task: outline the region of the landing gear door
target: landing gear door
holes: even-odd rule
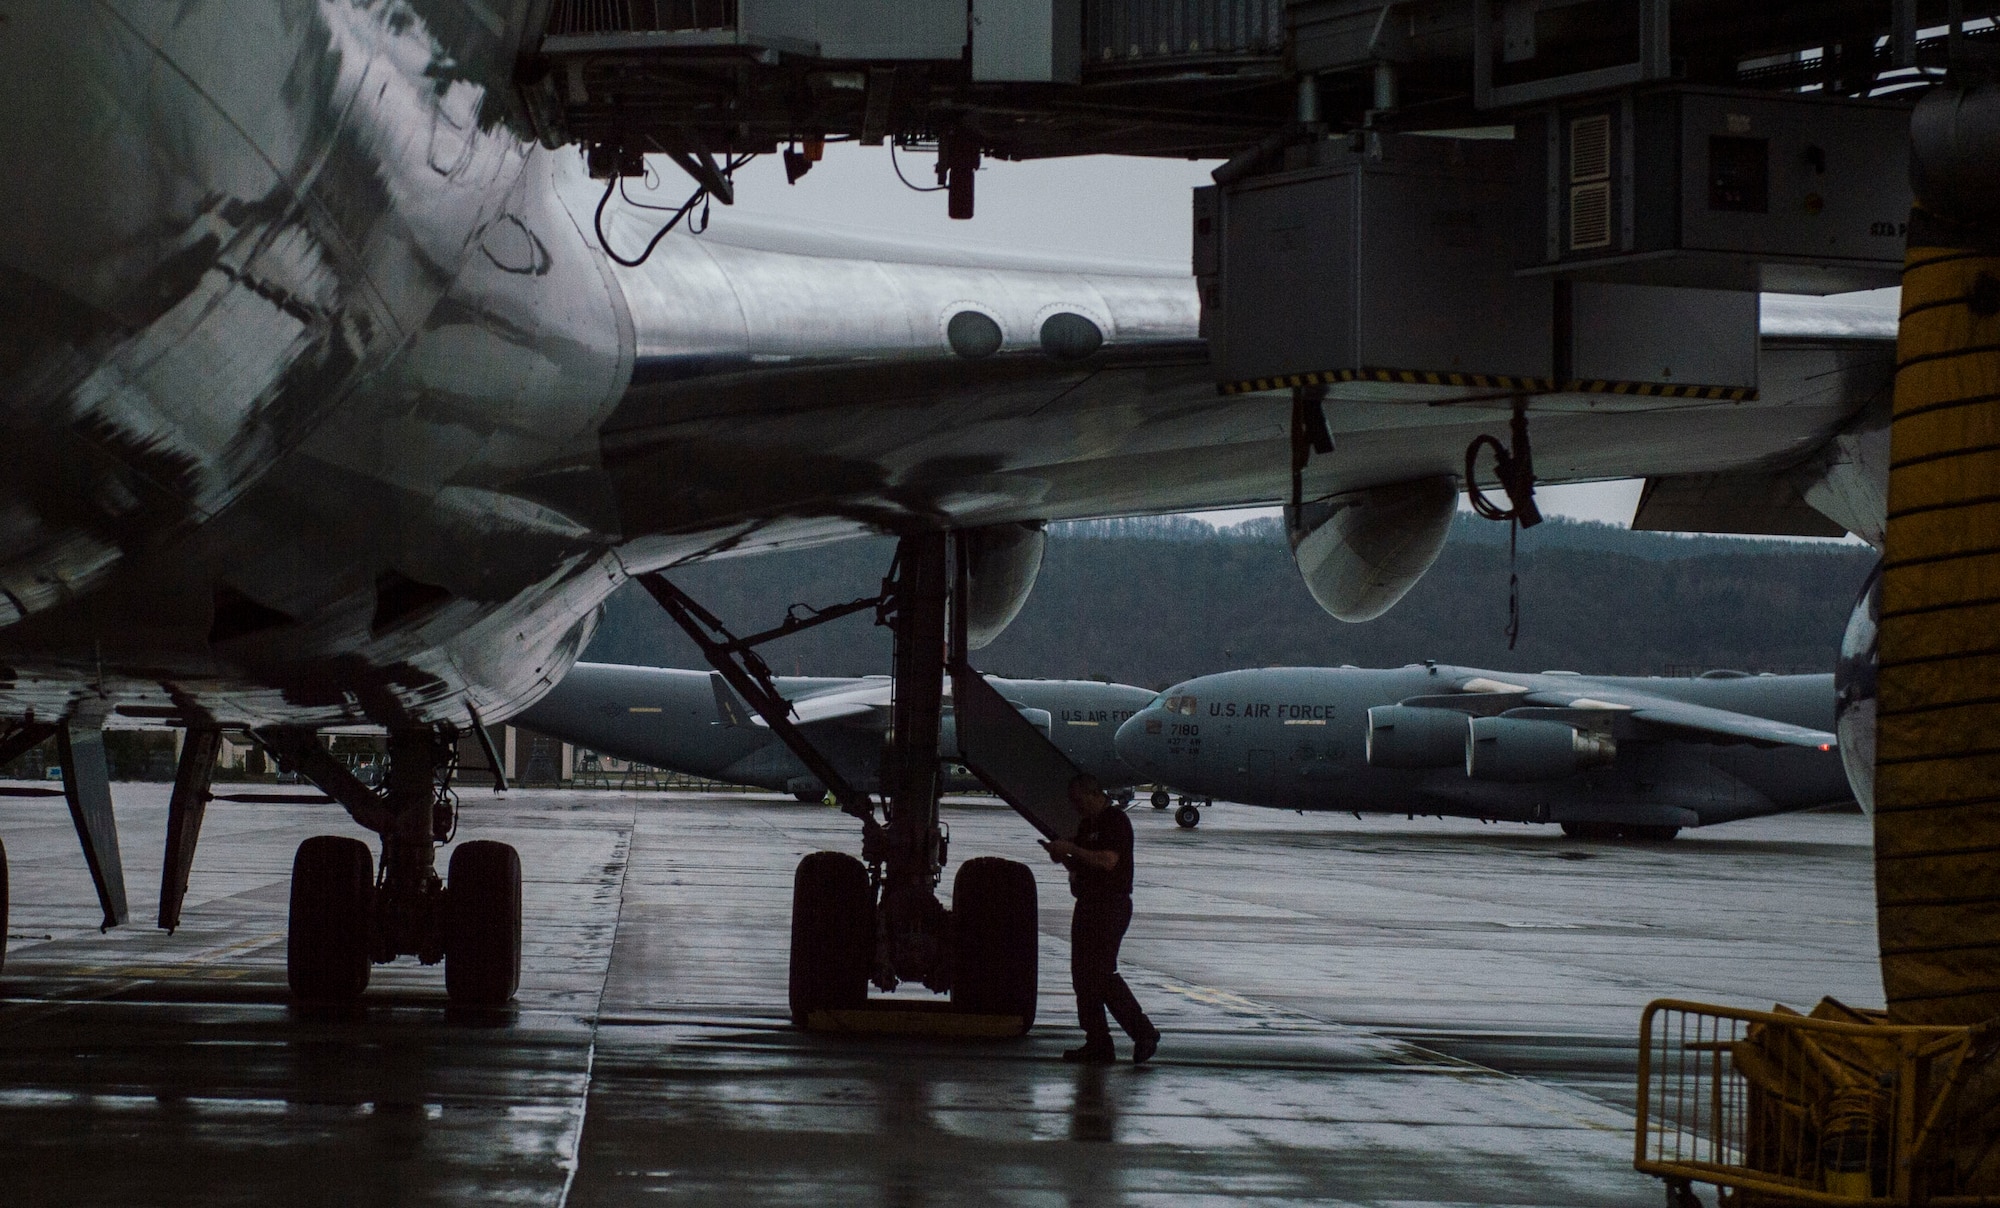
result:
[[[1027,718],[995,690],[976,670],[962,660],[950,666],[958,744],[964,766],[1047,838],[1074,836],[1079,818],[1068,797],[1068,785],[1081,771]]]

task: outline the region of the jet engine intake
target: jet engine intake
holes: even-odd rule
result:
[[[1444,545],[1458,501],[1457,479],[1443,475],[1394,484],[1355,490],[1285,509],[1287,536],[1296,563],[1313,598],[1335,619],[1360,623],[1377,618],[1399,601],[1435,562]]]
[[[1451,709],[1396,706],[1374,706],[1368,710],[1368,728],[1366,742],[1366,760],[1370,767],[1394,769],[1424,769],[1455,766],[1466,757],[1468,715]]]
[[[1614,738],[1579,730],[1560,722],[1502,717],[1472,718],[1466,733],[1464,751],[1467,777],[1477,780],[1519,783],[1561,779],[1589,768],[1607,765],[1615,760],[1617,751]]]
[[[1010,523],[962,531],[960,537],[967,561],[966,635],[968,648],[976,650],[988,645],[999,636],[1023,608],[1036,581],[1045,552],[1046,534],[1041,523]]]

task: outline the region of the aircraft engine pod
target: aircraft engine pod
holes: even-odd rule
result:
[[[1873,815],[1877,712],[1877,685],[1881,574],[1879,563],[1865,581],[1845,629],[1835,670],[1835,731],[1848,784],[1862,810]]]
[[[1465,735],[1464,751],[1467,777],[1477,780],[1521,783],[1565,778],[1579,771],[1612,763],[1616,757],[1616,741],[1609,736],[1587,733],[1560,722],[1501,717],[1472,718]]]
[[[1038,524],[1002,524],[962,532],[968,559],[967,644],[974,651],[988,645],[999,636],[1024,607],[1037,578],[1046,547],[1046,531]]]
[[[1449,709],[1412,707],[1394,705],[1369,708],[1365,759],[1371,768],[1422,769],[1455,766],[1466,757],[1468,715]]]
[[[1286,506],[1286,531],[1297,567],[1314,599],[1335,619],[1363,623],[1381,616],[1408,592],[1436,560],[1443,547],[1458,502],[1458,480],[1448,475],[1342,493],[1295,508]]]

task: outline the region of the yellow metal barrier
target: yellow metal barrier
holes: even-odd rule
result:
[[[1714,1183],[1728,1205],[2000,1205],[2000,1026],[1898,1026],[1881,1013],[1853,1010],[1828,998],[1809,1016],[1787,1011],[1748,1011],[1670,1000],[1650,1003],[1641,1020],[1634,1168],[1682,1186],[1695,1182]]]

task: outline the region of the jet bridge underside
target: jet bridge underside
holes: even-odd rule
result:
[[[980,153],[1013,159],[1094,153],[1226,158],[1292,131],[1469,127],[1512,119],[1499,111],[1583,90],[1666,78],[1781,92],[1815,89],[1854,97],[1946,64],[1945,4],[1857,0],[1743,5],[1727,1],[1453,0],[1418,5],[1342,0],[792,0],[539,0],[519,77],[543,139],[550,147],[581,142],[644,151],[770,152],[784,146],[844,139],[938,149],[941,172],[975,164]],[[1967,19],[2000,6],[1966,3]]]

